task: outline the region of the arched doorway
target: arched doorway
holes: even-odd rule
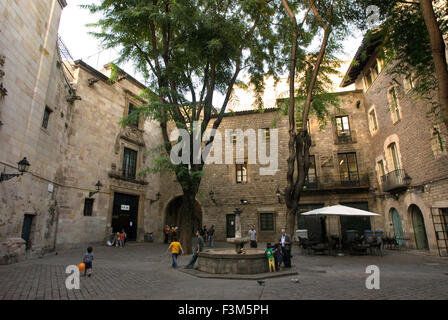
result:
[[[391,208],[390,211],[390,215],[393,227],[395,238],[396,236],[397,241],[400,246],[403,244],[403,230],[401,220],[398,212],[397,209],[393,208]]]
[[[409,209],[410,210],[414,233],[416,245],[417,250],[418,249],[429,249],[428,242],[424,220],[421,210],[415,205],[411,205]]]
[[[182,204],[182,196],[178,196],[170,201],[166,208],[165,224],[171,226],[179,226],[181,233],[183,229],[180,223],[180,212]],[[190,230],[192,234],[197,230],[201,228],[202,224],[202,212],[199,202],[195,201],[194,215],[192,225],[192,230]]]

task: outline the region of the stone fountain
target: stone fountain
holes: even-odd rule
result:
[[[248,242],[249,242],[249,237],[242,237],[240,216],[242,212],[239,208],[236,208],[234,212],[235,214],[235,222],[234,220],[235,226],[235,237],[233,238],[227,238],[227,242],[235,245],[235,253],[238,254],[242,254],[246,252],[243,249],[244,244]]]
[[[242,212],[238,207],[234,210],[235,216],[235,238],[227,238],[227,242],[235,245],[235,249],[209,249],[199,253],[198,258],[198,270],[201,271],[214,274],[255,274],[268,272],[268,264],[264,249],[257,249],[251,248],[243,249],[244,244],[250,241],[248,237],[242,237],[241,223],[240,216]]]

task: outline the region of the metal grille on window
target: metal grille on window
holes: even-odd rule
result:
[[[272,213],[261,213],[260,216],[260,231],[274,231],[274,214]]]
[[[137,153],[138,152],[131,149],[125,148],[124,147],[123,166],[123,176],[129,178],[135,179],[136,173]]]
[[[136,109],[136,107],[131,103],[129,104],[128,115],[131,115]],[[130,123],[131,126],[138,127],[139,121],[139,116],[137,115],[136,119],[135,119],[132,121]]]

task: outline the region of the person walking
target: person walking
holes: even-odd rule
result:
[[[210,245],[210,247],[214,247],[214,235],[215,229],[214,225],[212,225],[208,232],[208,238]]]
[[[257,233],[254,227],[254,225],[251,225],[250,228],[250,230],[248,231],[250,239],[250,248],[257,248]]]
[[[291,240],[290,236],[286,233],[286,229],[283,228],[281,231],[281,235],[280,240],[282,254],[284,266],[286,268],[291,268]]]
[[[180,243],[181,242],[178,242],[176,238],[173,238],[173,240],[170,244],[168,248],[167,253],[171,248],[172,260],[172,268],[176,269],[178,265],[177,262],[177,258],[179,254],[183,254],[183,249]]]
[[[193,254],[190,261],[186,267],[184,268],[188,269],[192,269],[198,257],[199,252],[202,252],[205,244],[204,241],[204,240],[200,234],[199,230],[198,230],[195,235],[195,238],[193,242]]]

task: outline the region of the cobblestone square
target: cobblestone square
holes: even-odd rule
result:
[[[293,249],[292,268],[298,272],[298,276],[288,276],[265,280],[264,286],[253,280],[234,280],[198,278],[171,268],[171,257],[166,251],[167,245],[155,243],[130,243],[124,248],[94,247],[95,258],[92,278],[81,277],[79,290],[67,290],[65,284],[66,276],[65,267],[79,264],[85,250],[71,250],[11,265],[0,266],[0,300],[76,300],[115,299],[145,299],[230,300],[247,299],[251,300],[264,299],[280,300],[299,299],[430,299],[448,300],[448,260],[416,251],[405,250],[401,251],[384,250],[384,256],[335,256],[303,255],[295,246]],[[380,290],[367,290],[364,283],[369,275],[365,273],[367,265],[377,265],[380,269]],[[182,269],[188,262],[190,256],[179,256],[179,265]],[[298,284],[292,279],[299,278]],[[221,242],[217,246],[225,246]]]

